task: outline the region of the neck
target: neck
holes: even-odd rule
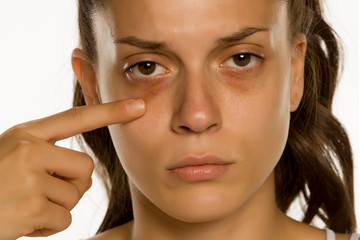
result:
[[[179,239],[195,240],[242,239],[251,239],[255,240],[272,239],[285,239],[283,234],[286,216],[277,209],[275,200],[274,177],[272,173],[271,175],[264,183],[255,194],[234,212],[219,219],[214,219],[213,221],[196,223],[188,223],[175,219],[163,212],[146,199],[133,196],[134,220],[132,231],[132,239],[136,240],[140,239],[155,240],[170,240]]]

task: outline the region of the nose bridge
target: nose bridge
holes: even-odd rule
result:
[[[198,68],[191,71],[186,71],[183,76],[179,85],[177,101],[177,106],[172,121],[172,129],[178,133],[199,133],[207,131],[215,131],[221,124],[221,118],[219,109],[216,100],[216,87],[212,84],[210,76],[204,71],[200,71]]]
[[[191,73],[186,74],[184,78],[183,107],[189,110],[201,112],[206,112],[211,110],[212,106],[212,101],[211,96],[214,97],[214,89],[211,88],[211,84],[208,78],[203,74],[197,72]]]

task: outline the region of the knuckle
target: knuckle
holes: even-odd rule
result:
[[[23,129],[26,128],[19,125],[18,125],[9,129],[0,135],[0,140],[5,143],[14,142],[18,141],[20,139],[27,139],[27,135],[25,130]]]
[[[32,123],[28,122],[26,123],[22,123],[14,126],[9,129],[2,134],[1,137],[7,138],[18,139],[28,139],[30,135],[28,134],[31,124]]]
[[[22,140],[18,141],[16,146],[14,150],[15,150],[17,156],[17,160],[22,160],[30,157],[32,154],[34,147],[32,143],[30,141],[26,140]]]
[[[23,155],[26,155],[32,152],[34,147],[32,142],[28,140],[27,140],[23,139],[25,140],[19,140],[17,143],[16,150],[19,154]]]
[[[46,237],[62,231],[66,229],[71,225],[72,221],[72,217],[70,211],[69,211],[65,209],[61,209],[61,210],[55,213],[55,216],[50,214],[43,218],[43,221],[41,221],[35,225],[34,225],[32,230],[37,232],[40,233],[40,236]],[[56,222],[52,228],[53,229],[45,228],[45,227],[49,221],[50,221]]]
[[[25,172],[21,178],[22,184],[24,189],[35,192],[36,188],[37,189],[39,185],[40,187],[41,182],[38,175],[34,174],[36,173],[27,172],[26,174]]]
[[[87,154],[85,153],[80,153],[81,158],[79,158],[81,164],[81,168],[83,176],[83,177],[90,178],[93,172],[95,167],[93,159]]]
[[[66,229],[71,225],[72,221],[72,217],[71,212],[63,208],[61,209],[57,209],[59,210],[54,213],[57,216],[52,216],[48,215],[48,218],[52,218],[52,219],[56,218],[55,222],[57,223],[51,228],[53,229],[44,229],[42,226],[42,231],[48,231],[46,232],[48,233],[44,232],[43,233],[44,236],[48,236],[53,234],[56,232],[60,232]],[[47,219],[46,221],[55,221],[53,220]]]
[[[39,194],[37,195],[28,196],[18,207],[18,210],[23,214],[25,218],[36,218],[40,216],[45,212],[47,204],[47,198],[44,196]]]
[[[86,153],[84,157],[85,165],[84,163],[85,171],[87,172],[89,177],[90,177],[94,169],[95,168],[93,159],[87,154]]]
[[[11,134],[16,136],[17,135],[22,135],[27,132],[27,131],[29,124],[27,123],[22,123],[17,125],[16,125],[12,127],[5,132],[6,134],[10,134],[11,132]]]
[[[90,189],[93,183],[92,178],[90,178],[88,184],[86,191]]]
[[[72,216],[70,212],[65,210],[62,217],[61,221],[58,222],[61,224],[57,230],[59,231],[62,231],[69,227],[71,225],[72,221]]]
[[[15,150],[16,154],[16,160],[22,162],[20,163],[25,164],[29,162],[29,160],[34,160],[38,159],[33,156],[40,151],[39,146],[28,140],[23,139],[23,140],[18,141],[16,146],[14,150]]]
[[[71,190],[71,194],[68,195],[68,199],[69,203],[67,207],[65,207],[69,210],[72,210],[76,205],[79,201],[81,197],[81,194],[79,190],[76,186],[71,184],[72,185]]]
[[[86,122],[84,115],[83,107],[79,106],[81,107],[75,107],[65,112],[64,119],[66,119],[67,122],[72,123],[68,125],[69,130],[76,132],[78,127],[84,124],[84,122]]]
[[[47,202],[47,198],[46,200],[45,196],[39,195],[37,196],[35,196],[28,199],[28,203],[32,210],[32,215],[39,215],[43,213],[46,208]]]
[[[113,108],[118,107],[116,108],[120,109],[122,115],[126,116],[129,115],[129,111],[127,105],[127,103],[125,102],[120,102],[118,106],[113,106]]]
[[[49,229],[45,229],[41,227],[37,226],[33,228],[35,229],[35,231],[39,234],[36,236],[46,237],[50,236],[59,232],[60,231],[56,231]]]

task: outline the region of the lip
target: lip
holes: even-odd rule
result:
[[[187,157],[186,157],[177,163],[176,163],[168,168],[168,170],[173,170],[177,168],[182,168],[191,166],[208,165],[226,165],[231,164],[234,162],[226,161],[213,155],[207,155],[209,154],[205,155],[191,155]]]
[[[218,178],[226,173],[230,166],[233,162],[226,161],[222,159],[212,155],[199,155],[197,156],[193,155],[185,158],[179,162],[168,168],[172,175],[183,181],[190,182],[202,181],[211,180]]]

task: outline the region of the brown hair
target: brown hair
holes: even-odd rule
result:
[[[279,209],[286,213],[291,203],[298,197],[302,196],[307,204],[302,222],[309,223],[317,216],[322,219],[326,226],[338,232],[345,233],[353,232],[356,227],[354,210],[353,173],[353,162],[351,148],[347,135],[344,129],[334,116],[331,109],[333,97],[339,75],[340,61],[340,47],[339,42],[333,30],[324,19],[320,0],[287,0],[289,12],[291,37],[301,32],[306,35],[308,45],[305,60],[305,78],[303,98],[298,109],[291,114],[290,130],[286,146],[282,156],[275,169],[276,201]],[[109,204],[107,212],[98,232],[104,231],[132,220],[133,216],[130,193],[126,174],[120,163],[109,134],[108,127],[81,134],[83,138],[95,155],[104,169],[109,181]],[[93,13],[104,7],[106,0],[78,0],[78,11],[80,38],[80,46],[87,55],[94,63],[97,61],[96,48],[92,22]],[[77,106],[86,105],[80,84],[76,80],[73,105]]]

